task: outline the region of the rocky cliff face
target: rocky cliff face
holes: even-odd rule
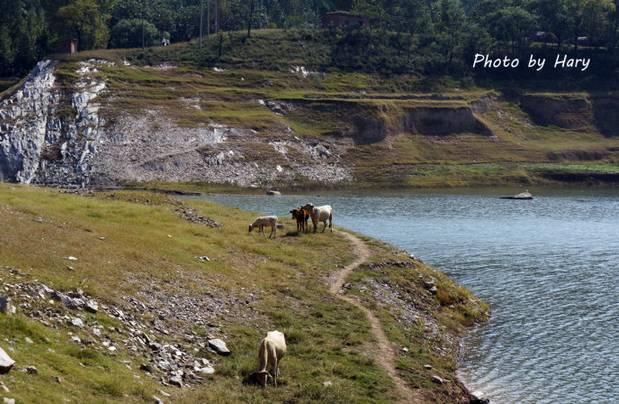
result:
[[[24,183],[41,183],[50,185],[85,186],[91,182],[90,176],[92,160],[95,153],[101,124],[95,99],[105,88],[105,82],[91,77],[96,70],[95,62],[82,62],[77,73],[79,79],[74,83],[74,89],[70,94],[57,85],[54,62],[47,60],[39,63],[26,80],[22,87],[0,103],[0,179]]]
[[[93,59],[80,62],[70,78],[60,84],[55,73],[56,64],[48,60],[39,63],[20,89],[0,102],[0,180],[70,187],[108,186],[129,182],[155,181],[228,183],[243,186],[257,186],[275,183],[338,183],[351,179],[351,170],[341,163],[341,153],[346,147],[345,143],[295,137],[289,132],[264,135],[251,130],[225,126],[215,123],[195,128],[181,127],[167,117],[164,110],[145,108],[140,115],[122,113],[110,116],[105,113],[114,102],[113,94],[106,94],[107,83],[98,70],[104,65],[110,66],[111,62]]]

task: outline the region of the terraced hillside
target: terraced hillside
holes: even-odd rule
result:
[[[614,92],[548,93],[525,90],[506,96],[500,90],[460,85],[443,79],[356,73],[329,66],[330,50],[313,39],[292,33],[262,31],[249,41],[236,40],[233,34],[225,41],[221,57],[216,56],[217,38],[210,38],[203,50],[193,43],[143,50],[100,51],[40,64],[21,90],[5,93],[0,104],[0,179],[65,186],[114,185],[139,182],[224,183],[245,187],[380,186],[442,186],[568,182],[616,182],[619,171],[619,123],[616,119],[619,100]]]

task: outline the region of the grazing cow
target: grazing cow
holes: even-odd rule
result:
[[[293,219],[296,219],[297,227],[297,231],[304,231],[307,233],[308,230],[307,223],[310,217],[308,212],[301,207],[300,208],[296,208],[290,211],[291,214]]]
[[[269,238],[276,236],[277,224],[278,219],[277,216],[263,216],[255,219],[253,223],[249,225],[249,232],[251,232],[254,228],[258,228],[260,232],[264,234],[264,227],[271,227],[271,232]]]
[[[318,224],[323,221],[324,225],[322,232],[326,231],[327,224],[327,220],[329,223],[329,227],[332,233],[332,224],[333,210],[331,206],[327,205],[315,207],[311,204],[306,204],[302,209],[308,212],[312,220],[314,231],[316,234]]]
[[[262,339],[259,346],[259,369],[257,373],[259,383],[263,388],[266,387],[269,376],[273,378],[275,386],[277,386],[277,379],[279,375],[279,363],[285,354],[286,352],[286,344],[284,334],[278,331],[269,331],[264,339]]]

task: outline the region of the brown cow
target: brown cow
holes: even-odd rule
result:
[[[293,219],[296,219],[297,225],[297,231],[304,231],[306,234],[308,231],[308,221],[310,217],[308,212],[301,207],[300,208],[296,208],[290,211]]]

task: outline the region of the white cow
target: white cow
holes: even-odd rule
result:
[[[259,228],[259,232],[264,233],[264,227],[271,227],[271,232],[268,238],[272,238],[276,235],[277,223],[278,219],[277,216],[263,216],[255,219],[253,223],[249,225],[249,233],[255,228]]]
[[[259,369],[257,373],[259,383],[263,388],[266,387],[269,376],[273,378],[275,384],[277,387],[277,379],[279,375],[279,363],[285,354],[286,352],[286,345],[284,333],[277,331],[269,331],[266,336],[261,341],[259,347]]]
[[[314,233],[316,233],[318,224],[323,221],[324,225],[322,232],[326,230],[328,220],[329,224],[329,228],[333,231],[332,226],[333,214],[333,210],[330,205],[326,205],[315,207],[311,204],[307,204],[302,208],[309,213],[313,223]]]

